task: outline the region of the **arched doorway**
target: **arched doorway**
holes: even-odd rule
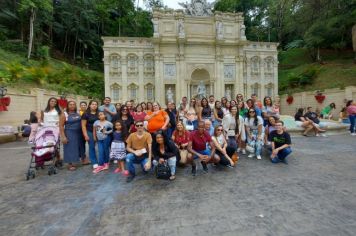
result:
[[[210,81],[210,75],[208,71],[206,69],[202,68],[198,68],[193,71],[191,75],[190,86],[189,93],[190,91],[190,98],[194,97],[198,97],[201,98],[202,96],[207,97],[213,93],[213,89],[211,84]]]

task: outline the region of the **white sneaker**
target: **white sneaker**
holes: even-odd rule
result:
[[[356,133],[351,133],[351,136],[356,136]]]
[[[327,135],[323,133],[321,133],[320,136],[323,137],[327,137]]]
[[[317,137],[318,137],[321,135],[319,134],[314,135]]]
[[[238,148],[237,151],[238,153],[241,152],[241,148]]]
[[[98,166],[98,164],[94,164],[93,167],[93,169],[96,169]]]
[[[250,158],[251,158],[255,156],[255,154],[252,154],[252,153],[247,156]]]
[[[242,149],[242,154],[246,155],[246,150],[244,149]]]
[[[261,157],[261,155],[257,155],[257,159],[259,160],[263,159]]]

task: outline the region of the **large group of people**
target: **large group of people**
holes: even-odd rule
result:
[[[68,101],[66,109],[60,109],[56,98],[50,98],[46,107],[39,117],[31,113],[31,127],[34,131],[39,124],[57,126],[60,133],[60,140],[63,145],[63,162],[67,163],[69,170],[76,171],[76,163],[92,164],[94,175],[109,169],[110,162],[115,166],[114,173],[121,173],[127,177],[127,182],[131,182],[136,177],[135,164],[140,164],[144,173],[148,172],[161,164],[169,166],[171,180],[176,179],[176,166],[191,166],[191,172],[194,177],[197,173],[197,166],[201,166],[204,173],[208,172],[210,165],[220,165],[230,168],[236,166],[240,153],[245,154],[250,158],[262,159],[262,150],[265,148],[272,163],[287,163],[287,157],[291,152],[291,139],[279,115],[279,104],[273,104],[272,97],[265,97],[261,103],[255,94],[246,100],[239,93],[234,100],[229,101],[224,97],[218,100],[212,95],[207,98],[200,99],[183,97],[178,106],[169,100],[164,110],[158,102],[142,102],[137,104],[133,101],[128,101],[123,104],[111,104],[111,99],[107,96],[100,107],[96,100],[80,103],[78,112],[76,102]],[[298,110],[295,118],[305,130],[304,135],[313,130],[316,135],[325,131],[318,124],[318,116],[308,108],[305,114],[303,109]],[[355,125],[356,109],[355,102],[350,101],[345,108],[349,114],[351,133],[355,134]],[[323,116],[330,118],[329,114],[331,109],[335,108],[335,104],[330,104],[330,108],[324,110]],[[86,153],[86,142],[88,146],[88,159]],[[58,155],[57,162],[62,160]]]

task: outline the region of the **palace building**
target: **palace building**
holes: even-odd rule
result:
[[[157,101],[164,105],[169,99],[179,103],[182,96],[193,97],[214,95],[217,99],[225,96],[229,99],[234,99],[237,93],[241,93],[246,97],[254,93],[261,98],[267,95],[273,97],[278,94],[278,72],[277,43],[265,42],[253,42],[246,39],[245,32],[244,19],[242,13],[230,13],[212,12],[212,6],[204,0],[191,0],[191,4],[181,4],[186,10],[154,10],[152,19],[154,31],[152,38],[117,37],[103,37],[105,85],[105,95],[111,97],[113,102],[123,102],[128,100],[143,101]]]

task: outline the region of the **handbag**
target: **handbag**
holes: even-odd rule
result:
[[[171,170],[167,162],[166,161],[162,164],[158,163],[158,165],[156,167],[156,178],[159,179],[163,179],[168,180],[170,178],[171,174]]]

